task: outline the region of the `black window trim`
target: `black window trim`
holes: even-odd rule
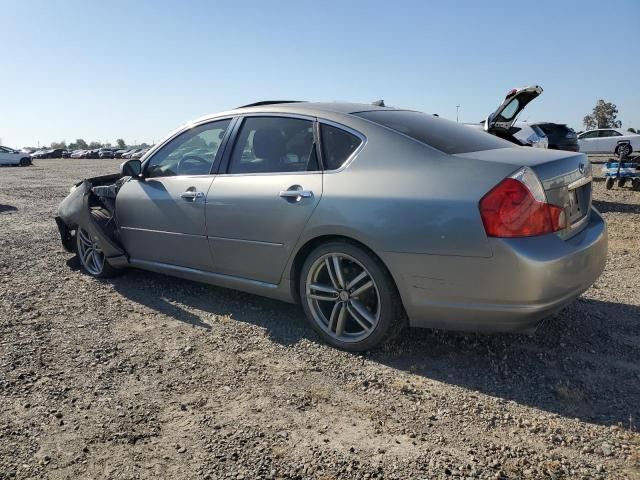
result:
[[[154,179],[173,178],[177,178],[185,176],[194,177],[198,177],[211,176],[216,174],[218,167],[225,152],[232,130],[234,129],[238,119],[236,115],[226,115],[220,117],[207,119],[196,123],[192,123],[178,130],[171,134],[149,151],[142,162],[142,172],[146,172],[147,167],[152,158],[169,143],[181,135],[195,128],[221,121],[229,120],[230,123],[221,142],[209,172],[205,174],[193,175],[176,175],[157,177],[149,177]]]
[[[321,164],[323,173],[330,174],[338,173],[347,168],[362,150],[365,146],[367,142],[367,137],[360,132],[352,128],[334,121],[318,118],[318,140],[317,144],[319,153],[320,164]],[[320,124],[324,124],[342,130],[359,138],[361,142],[360,144],[343,163],[338,169],[330,170],[324,168],[324,160]]]
[[[323,174],[323,168],[322,161],[320,157],[319,138],[317,134],[317,119],[315,116],[281,112],[251,112],[239,115],[238,114],[237,121],[232,130],[231,137],[226,145],[224,153],[217,170],[217,175],[233,177],[250,176],[287,175],[298,175],[319,174]],[[232,153],[239,138],[239,133],[246,119],[253,117],[281,117],[311,121],[313,125],[314,143],[319,166],[319,170],[295,172],[259,172],[237,173],[229,173],[230,162]]]

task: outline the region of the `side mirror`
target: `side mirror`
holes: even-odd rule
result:
[[[141,174],[142,170],[142,165],[140,159],[131,159],[124,162],[120,165],[120,172],[122,176],[129,176],[135,178],[139,178]]]

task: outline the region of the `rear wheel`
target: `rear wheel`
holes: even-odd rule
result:
[[[376,347],[404,324],[403,311],[399,297],[392,279],[381,262],[370,253],[359,246],[342,241],[326,243],[314,250],[305,261],[300,277],[300,293],[302,306],[311,325],[326,342],[338,348],[350,351],[364,351]]]
[[[629,156],[632,152],[632,147],[629,143],[625,145],[620,145],[616,147],[615,151],[615,155],[625,157]]]
[[[78,226],[76,230],[76,249],[80,262],[83,271],[92,276],[99,278],[107,278],[118,274],[122,271],[113,267],[107,261],[103,252],[96,241],[87,230],[82,227]],[[95,208],[91,210],[91,214],[94,219],[99,225],[110,224],[111,218],[107,211],[101,208]]]

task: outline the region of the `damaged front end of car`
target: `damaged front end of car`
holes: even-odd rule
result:
[[[59,231],[63,247],[69,252],[77,253],[76,236],[80,228],[86,232],[95,246],[104,255],[104,259],[112,268],[122,268],[127,266],[129,262],[128,257],[119,240],[119,232],[115,209],[115,198],[120,186],[131,178],[120,174],[115,174],[86,179],[75,185],[67,197],[59,205],[55,221]],[[101,215],[95,215],[99,210]]]

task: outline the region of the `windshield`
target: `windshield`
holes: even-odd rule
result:
[[[479,130],[437,117],[419,112],[413,111],[385,110],[377,110],[353,113],[353,114],[389,128],[412,138],[447,154],[455,154],[494,149],[513,147],[514,144]]]

